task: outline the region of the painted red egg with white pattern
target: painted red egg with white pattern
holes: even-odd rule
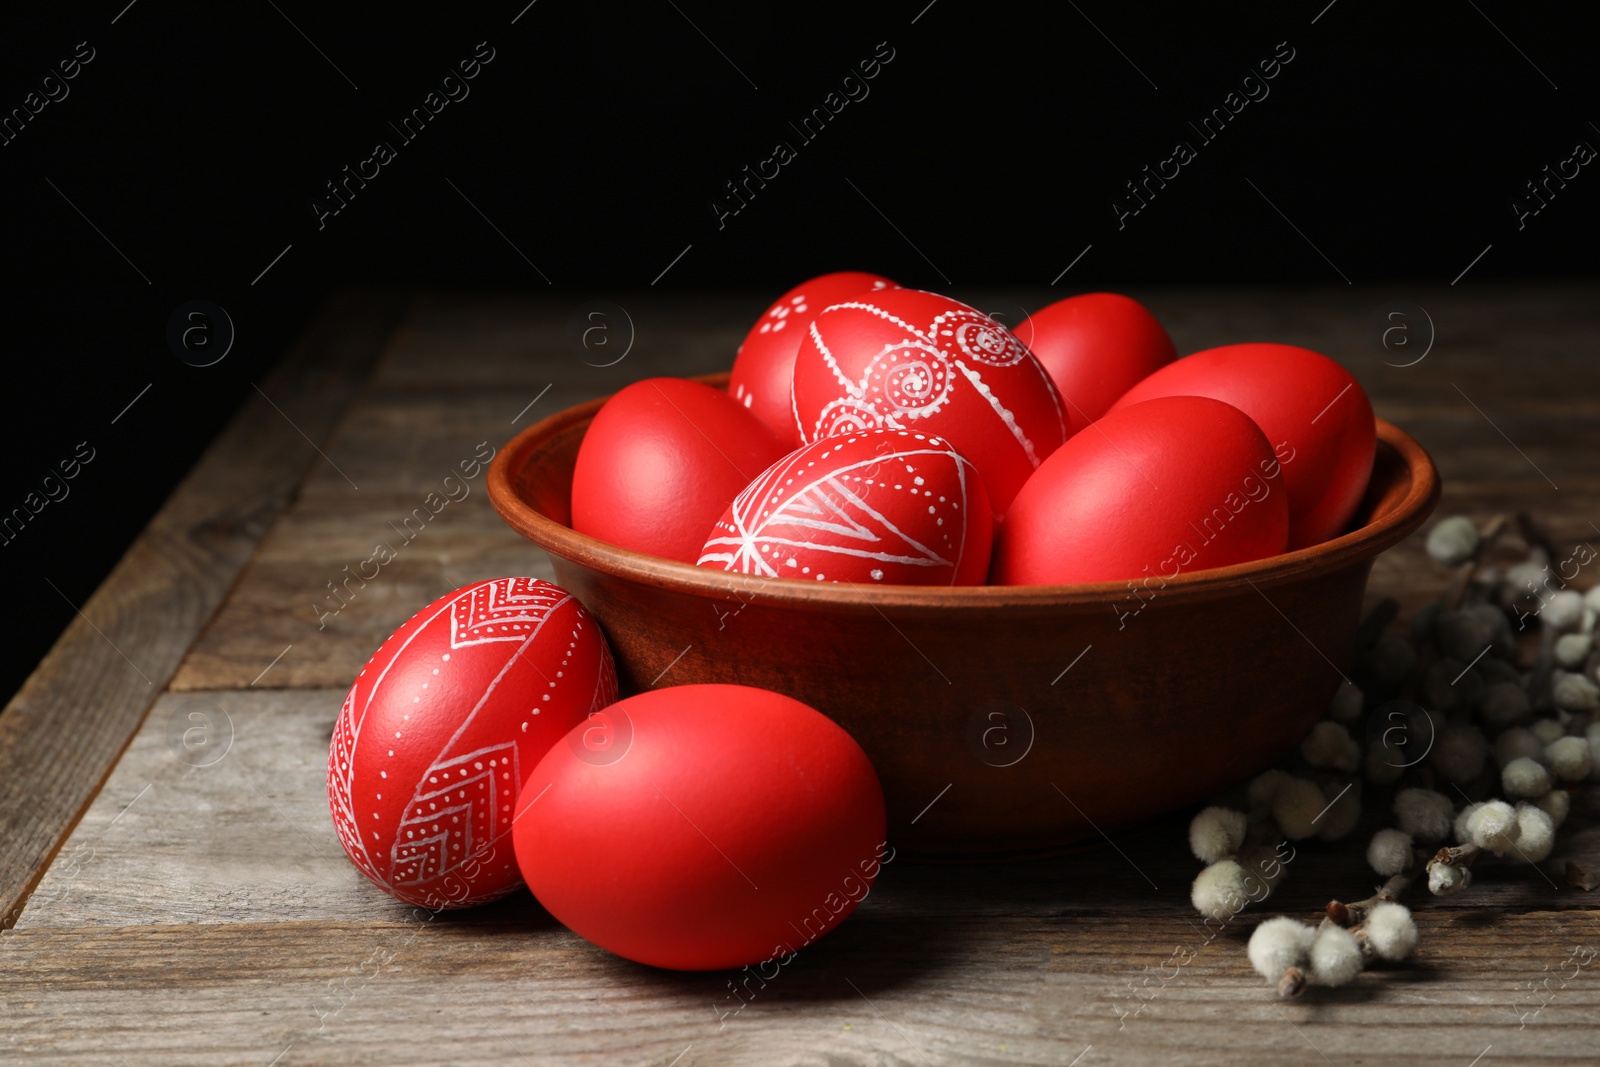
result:
[[[791,450],[803,444],[791,410],[790,392],[796,353],[812,318],[825,307],[860,294],[895,286],[892,280],[870,272],[844,271],[821,275],[796,286],[778,298],[751,327],[736,355],[728,386],[729,393],[768,426]]]
[[[993,530],[987,491],[974,466],[941,439],[905,430],[876,429],[829,438],[801,448],[769,468],[741,493],[712,531],[698,565],[742,573],[805,580],[878,584],[953,585],[982,584],[987,573]]]
[[[909,429],[943,438],[978,468],[996,513],[1004,511],[1034,469],[1067,439],[1068,425],[1059,393],[1043,366],[1003,325],[978,310],[942,295],[910,289],[890,289],[834,304],[816,315],[796,356],[792,403],[797,424],[807,442],[866,429]]]
[[[570,727],[617,699],[617,680],[609,649],[593,618],[566,590],[534,578],[510,577],[477,582],[438,599],[408,620],[372,656],[347,694],[336,721],[329,754],[328,793],[334,825],[348,857],[375,885],[404,902],[434,909],[467,907],[500,898],[522,883],[509,836],[518,790],[544,754]]]

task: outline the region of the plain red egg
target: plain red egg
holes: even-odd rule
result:
[[[1376,424],[1368,396],[1352,375],[1332,359],[1311,350],[1285,344],[1251,343],[1230,345],[1197,352],[1159,370],[1128,391],[1115,406],[1124,407],[1157,397],[1186,394],[1208,396],[1231,404],[1253,417],[1274,446],[1289,490],[1291,550],[1311,545],[1345,532],[1362,498],[1371,474],[1376,445]]]
[[[1118,408],[1073,437],[1042,465],[1016,498],[997,534],[992,580],[995,584],[1040,585],[1165,578],[1282,553],[1287,543],[1289,495],[1281,467],[1263,433],[1247,415],[1227,404],[1204,397],[1176,396]]]
[[[974,467],[941,439],[905,430],[878,429],[832,437],[801,448],[773,465],[740,494],[710,534],[698,564],[741,573],[816,581],[934,585],[983,584],[988,570],[993,525],[987,493]]]
[[[494,900],[522,884],[510,838],[515,798],[527,774],[568,729],[617,698],[617,681],[609,649],[595,622],[568,592],[532,577],[488,579],[459,589],[418,612],[385,641],[358,675],[337,716],[329,754],[328,795],[335,828],[350,860],[375,884],[401,901],[434,909],[464,907]]]
[[[1032,313],[1015,331],[1050,374],[1064,400],[1073,432],[1104,415],[1125,392],[1151,373],[1178,358],[1173,342],[1154,315],[1138,301],[1116,293],[1090,293],[1063,299]]]
[[[731,685],[687,685],[655,690],[618,702],[572,730],[537,766],[522,792],[513,833],[516,855],[532,891],[553,916],[586,939],[624,958],[659,967],[687,970],[733,968],[788,957],[832,929],[855,909],[888,858],[883,797],[875,770],[853,738],[831,720],[803,703],[767,690]]]
[[[788,451],[756,416],[726,393],[699,382],[670,378],[651,378],[630,385],[611,397],[595,416],[580,445],[573,473],[571,512],[573,530],[625,548],[692,564],[698,559],[708,531],[746,484]]]
[[[766,310],[748,332],[736,355],[727,391],[764,422],[790,450],[803,444],[791,410],[790,392],[796,353],[811,320],[822,308],[862,293],[895,286],[892,280],[869,272],[846,271],[825,274],[811,279],[785,293]]]
[[[1003,512],[1031,472],[1066,439],[1068,425],[1061,399],[1043,366],[1007,329],[984,313],[941,295],[910,289],[889,289],[829,306],[815,317],[796,357],[793,387],[794,415],[807,442],[866,429],[909,429],[943,438],[978,468],[996,512]]]

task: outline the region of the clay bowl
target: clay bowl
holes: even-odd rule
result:
[[[600,621],[612,645],[625,693],[692,682],[742,683],[785,692],[821,710],[845,727],[869,754],[881,776],[896,848],[929,858],[974,859],[1046,854],[1130,826],[1204,798],[1275,763],[1324,712],[1349,660],[1373,558],[1420,527],[1437,502],[1440,484],[1432,460],[1415,440],[1383,419],[1370,487],[1351,531],[1330,541],[1261,561],[1187,574],[1150,589],[1125,582],[1033,587],[853,587],[722,573],[632,552],[574,532],[567,524],[572,471],[581,438],[603,399],[560,412],[520,432],[494,459],[488,477],[489,497],[508,525],[551,555],[557,582],[577,596]],[[724,386],[725,374],[701,379]]]

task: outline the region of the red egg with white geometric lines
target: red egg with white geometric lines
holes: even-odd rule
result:
[[[750,329],[737,352],[728,385],[728,392],[766,424],[791,449],[803,444],[792,413],[790,391],[796,354],[810,321],[822,308],[862,293],[894,286],[895,282],[874,273],[842,270],[812,278],[781,295],[760,317]]]
[[[438,599],[408,620],[372,656],[348,692],[335,723],[328,763],[328,794],[334,824],[348,857],[371,881],[398,900],[432,909],[460,908],[493,901],[522,884],[509,836],[518,790],[544,754],[572,726],[617,699],[617,681],[610,652],[596,624],[574,597],[555,585],[534,578],[514,577],[477,582]]]
[[[813,581],[925,585],[982,584],[987,573],[993,530],[988,494],[974,466],[939,438],[906,430],[875,429],[828,438],[797,450],[769,468],[742,492],[711,533],[698,562],[702,566],[742,573]]]
[[[1002,513],[1035,468],[1067,439],[1068,425],[1059,393],[1044,367],[1005,327],[984,313],[942,295],[909,289],[887,289],[834,304],[816,315],[796,356],[792,396],[797,425],[807,442],[873,428],[907,429],[943,438],[979,470],[996,514]]]

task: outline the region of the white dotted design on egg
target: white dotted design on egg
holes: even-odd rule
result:
[[[482,704],[461,724],[428,767],[400,823],[388,836],[395,844],[382,856],[384,833],[372,830],[370,842],[357,831],[349,802],[362,721],[376,699],[393,708],[395,680],[416,677],[416,672],[390,672],[410,647],[436,633],[455,652],[510,644],[500,674],[528,651],[550,618],[572,599],[564,591],[536,579],[516,578],[479,583],[431,611],[416,613],[404,640],[387,642],[372,662],[374,680],[365,667],[341,707],[330,748],[329,795],[336,828],[348,855],[372,879],[400,891],[432,881],[475,858],[481,862],[490,848],[503,849],[510,824],[509,805],[491,803],[490,776],[498,772],[507,780],[516,779],[520,755],[517,742],[501,742],[464,751],[472,742],[472,724]],[[572,620],[560,667],[569,668],[586,624],[581,608],[572,601]],[[615,699],[615,689],[604,670],[610,659],[602,649],[590,707]],[[424,676],[431,680],[449,667],[453,656],[447,650]],[[419,681],[409,694],[416,705],[434,691],[427,681]],[[453,902],[462,905],[490,900],[503,893]],[[523,732],[540,709],[532,707],[521,725]],[[515,865],[501,861],[498,869],[511,872]],[[396,758],[396,749],[383,749],[388,759]],[[388,770],[379,769],[379,777],[389,779]]]
[[[926,475],[916,475],[921,463],[931,472],[942,465],[964,501],[968,464],[940,440],[902,431],[837,438],[822,446],[814,445],[769,469],[741,493],[730,509],[730,520],[720,521],[698,562],[719,565],[728,571],[777,577],[785,570],[826,582],[830,568],[822,564],[831,557],[884,563],[868,572],[875,582],[887,578],[887,568],[944,568],[946,583],[958,572],[964,546],[965,522],[957,523],[945,532],[943,511],[958,512],[959,502],[943,498],[924,505],[932,523],[886,496],[927,501],[933,494],[916,486],[926,484]],[[893,452],[860,459],[835,459],[836,466],[818,466],[818,458],[835,457],[848,446],[887,438],[914,438],[922,445],[898,444]],[[894,463],[914,476],[912,486],[864,476]]]
[[[1031,466],[1036,468],[1042,460],[1032,440],[979,372],[980,367],[1003,369],[1029,363],[1051,396],[1060,438],[1066,438],[1066,414],[1057,391],[1043,367],[1003,325],[973,308],[955,307],[938,314],[925,330],[872,303],[863,301],[848,301],[830,306],[809,324],[809,337],[848,400],[855,402],[850,423],[842,423],[834,402],[828,403],[808,428],[800,414],[797,393],[792,402],[797,422],[812,442],[874,425],[901,426],[901,421],[929,417],[953,400],[954,371],[967,380],[1019,445]],[[826,342],[822,329],[828,312],[857,309],[904,330],[911,336],[905,340],[887,342],[858,381],[846,373]],[[931,356],[917,360],[906,351],[913,347],[926,350]],[[894,364],[904,364],[906,369],[890,370]],[[891,350],[903,353],[888,361]]]

